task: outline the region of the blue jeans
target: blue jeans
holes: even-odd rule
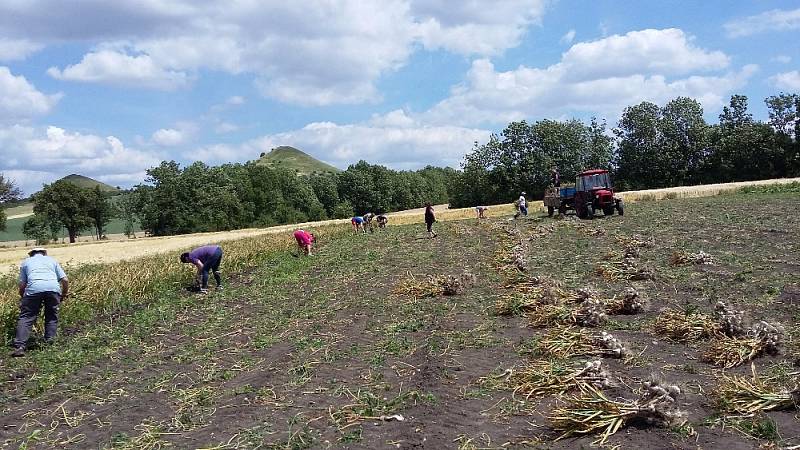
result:
[[[218,247],[216,251],[212,257],[207,261],[203,264],[203,268],[201,274],[201,288],[208,288],[208,279],[209,271],[212,271],[216,282],[217,286],[221,286],[221,278],[219,273],[219,269],[221,261],[223,254],[221,247]]]
[[[48,342],[56,338],[59,305],[62,296],[56,292],[42,292],[23,296],[20,302],[20,312],[13,344],[15,348],[25,347],[30,336],[31,328],[36,321],[43,306],[44,306],[45,326],[44,340]]]

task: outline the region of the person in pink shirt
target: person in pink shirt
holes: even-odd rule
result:
[[[299,248],[302,249],[307,256],[312,256],[312,244],[317,240],[313,234],[303,230],[296,230],[293,234],[297,242]]]

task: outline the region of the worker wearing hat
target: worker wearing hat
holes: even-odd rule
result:
[[[526,192],[522,191],[520,196],[516,203],[517,208],[517,212],[514,217],[515,219],[521,215],[526,216],[528,215],[527,202],[526,197],[525,199]]]
[[[29,251],[29,257],[22,262],[19,276],[20,312],[15,335],[13,342],[14,349],[12,356],[24,356],[32,326],[38,318],[40,311],[44,307],[45,324],[44,339],[46,343],[52,343],[56,336],[59,306],[68,293],[68,282],[67,277],[63,269],[57,261],[47,255],[47,249],[40,247],[35,247]]]

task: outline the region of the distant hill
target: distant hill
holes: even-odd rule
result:
[[[60,180],[67,181],[80,187],[93,189],[95,186],[99,186],[101,191],[108,192],[117,192],[120,190],[117,188],[91,178],[76,174],[70,174]]]
[[[88,188],[92,189],[96,186],[100,187],[101,191],[113,194],[119,193],[119,189],[91,178],[76,174],[71,174],[57,181],[63,180],[84,188]],[[29,199],[24,201],[13,204],[13,206],[0,206],[9,218],[24,218],[33,215],[33,202]]]
[[[273,149],[268,153],[260,157],[256,162],[258,165],[265,165],[276,168],[283,168],[291,170],[297,170],[299,174],[310,175],[308,174],[333,173],[340,172],[340,169],[318,160],[298,149],[288,146],[280,146]]]

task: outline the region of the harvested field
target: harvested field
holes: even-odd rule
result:
[[[0,443],[9,448],[423,448],[588,448],[594,443],[610,448],[791,448],[800,444],[800,420],[796,400],[800,353],[799,277],[800,196],[795,192],[754,192],[630,204],[624,217],[550,219],[539,213],[515,222],[496,216],[478,222],[470,209],[441,214],[436,239],[427,239],[423,226],[398,222],[419,220],[418,214],[392,220],[387,231],[354,235],[347,224],[326,228],[315,257],[292,257],[293,244],[282,236],[254,236],[229,244],[231,260],[222,262],[228,289],[201,296],[183,290],[192,273],[172,263],[174,252],[196,241],[158,248],[168,255],[147,259],[158,285],[143,287],[148,296],[136,303],[102,299],[136,293],[84,292],[102,307],[88,309],[78,297],[64,304],[63,333],[56,346],[32,349],[26,358],[0,357]],[[719,339],[757,339],[761,321],[784,326],[775,352],[762,352],[725,371],[702,357]],[[602,276],[595,268],[622,259],[653,274],[645,279]],[[742,312],[742,336],[728,336],[715,306],[719,300]],[[549,306],[563,308],[577,320],[546,322],[531,315]],[[711,264],[672,264],[669,257],[677,252],[711,254]],[[103,287],[103,268],[73,268],[77,279],[94,279]],[[470,273],[470,281],[445,296],[442,280],[460,279]],[[698,333],[692,340],[655,331],[661,317],[664,329]],[[143,270],[135,260],[112,266],[121,274]],[[600,409],[608,414],[600,420],[582,420]],[[620,307],[624,299],[635,299],[635,308]],[[69,308],[83,309],[82,315],[69,315]],[[6,280],[3,295],[14,289]],[[422,290],[432,280],[436,289]]]

